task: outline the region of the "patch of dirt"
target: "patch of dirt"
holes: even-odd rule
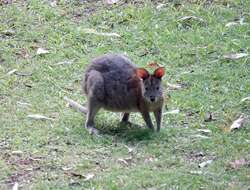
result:
[[[102,6],[102,1],[96,1],[92,2],[88,1],[78,1],[80,2],[76,2],[70,5],[71,9],[73,6],[74,8],[72,12],[69,8],[69,12],[67,7],[63,7],[64,11],[63,16],[71,17],[70,18],[70,19],[77,23],[80,23],[85,20],[92,15],[100,10],[101,10]]]
[[[72,6],[75,7],[73,12],[65,12],[65,15],[69,15],[73,21],[79,23],[86,19],[87,19],[93,15],[94,14],[101,10],[108,10],[117,9],[117,7],[125,7],[131,4],[137,7],[142,7],[145,3],[145,1],[141,0],[121,0],[116,3],[115,6],[106,4],[105,1],[96,0],[98,1],[84,0],[86,1],[75,1]],[[155,1],[153,2],[156,4],[157,4]]]
[[[9,153],[6,153],[2,155],[3,160],[5,160],[6,164],[10,166],[12,168],[14,168],[14,172],[11,173],[7,179],[5,179],[5,184],[9,186],[13,186],[17,181],[20,184],[26,184],[31,182],[35,177],[37,173],[41,168],[40,165],[40,161],[44,158],[40,157],[36,156],[37,157],[27,156],[29,157],[24,157],[21,155],[13,155]]]
[[[250,165],[250,161],[244,158],[240,158],[242,159],[234,160],[230,162],[229,163],[227,167],[227,170],[232,169],[236,170],[239,169],[243,167],[248,167],[249,169]]]
[[[192,151],[190,152],[185,154],[186,160],[190,162],[196,163],[200,163],[205,161],[208,160],[213,160],[215,159],[215,155],[211,154],[208,154],[201,151]]]
[[[5,181],[6,185],[11,186],[13,186],[17,181],[20,184],[25,184],[23,183],[27,184],[31,182],[34,177],[35,175],[36,177],[35,170],[21,170],[23,171],[18,171],[11,174]],[[36,170],[38,170],[37,168]]]
[[[2,5],[6,5],[14,3],[13,2],[13,0],[0,0],[0,7]]]

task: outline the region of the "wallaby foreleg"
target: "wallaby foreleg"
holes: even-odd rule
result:
[[[121,121],[122,122],[129,122],[129,115],[131,114],[126,112],[124,113],[123,114]]]

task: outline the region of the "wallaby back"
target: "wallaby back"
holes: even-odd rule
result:
[[[95,96],[102,97],[97,100],[99,104],[106,109],[114,111],[137,110],[137,104],[141,96],[140,90],[141,86],[141,81],[136,75],[136,68],[134,64],[126,57],[122,55],[110,54],[94,59],[89,66],[86,71],[85,78],[84,89],[87,96]],[[99,94],[94,93],[95,88],[92,87],[97,84],[103,86],[102,90],[97,91]],[[91,73],[95,72],[92,76]]]

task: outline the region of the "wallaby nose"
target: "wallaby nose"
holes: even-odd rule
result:
[[[150,99],[153,103],[155,101],[155,97],[151,96],[150,95]]]

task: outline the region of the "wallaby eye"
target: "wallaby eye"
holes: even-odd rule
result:
[[[159,90],[159,87],[156,87],[156,90]]]
[[[145,87],[146,92],[148,89],[148,87]]]

